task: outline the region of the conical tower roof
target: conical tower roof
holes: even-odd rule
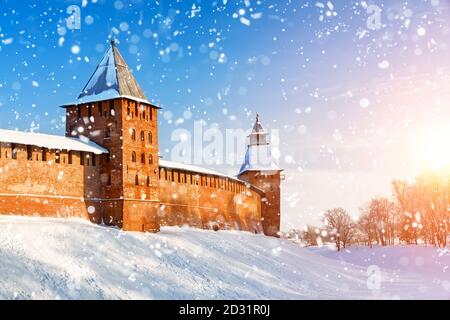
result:
[[[265,134],[266,132],[263,128],[259,120],[259,115],[257,112],[256,116],[256,120],[255,123],[253,127],[252,134],[258,133],[262,133]]]
[[[111,41],[111,45],[108,49],[76,100],[75,104],[87,103],[92,102],[116,98],[122,97],[150,104],[145,95],[116,46],[114,41]]]

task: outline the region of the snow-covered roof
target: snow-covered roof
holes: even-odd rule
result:
[[[128,98],[143,103],[151,104],[146,97],[119,51],[112,40],[111,45],[107,51],[75,102],[66,104],[63,106],[75,105],[117,98]]]
[[[241,167],[239,171],[239,175],[247,171],[281,171],[280,167],[277,164],[273,158],[271,153],[271,149],[269,143],[264,145],[249,145],[245,155],[244,162]]]
[[[0,142],[21,144],[26,145],[32,145],[40,147],[44,147],[49,149],[68,150],[91,152],[97,154],[107,153],[109,151],[86,138],[87,137],[73,138],[62,136],[34,133],[0,129]]]
[[[218,172],[208,169],[192,165],[176,162],[160,159],[158,164],[162,167],[170,168],[189,171],[202,173],[212,175],[217,175],[229,177],[233,179],[238,179],[235,177],[228,176]]]
[[[239,182],[247,184],[247,182],[240,179],[234,176],[227,175],[219,172],[204,168],[192,165],[160,159],[159,162],[159,166],[162,167],[187,171],[201,173],[210,175],[214,175],[230,179]],[[264,193],[262,190],[254,186],[250,186],[251,188],[259,193]]]
[[[249,136],[249,144],[245,156],[244,161],[239,171],[238,176],[243,173],[247,171],[282,171],[275,161],[272,155],[271,148],[267,138],[268,134],[266,130],[264,130],[259,120],[259,116],[257,113],[256,120],[251,133]]]
[[[245,183],[245,181],[243,181],[234,176],[227,175],[216,171],[197,166],[182,163],[176,162],[160,159],[159,162],[160,167],[164,167],[169,168],[182,170],[201,173],[211,175],[221,176],[227,178],[241,182]]]

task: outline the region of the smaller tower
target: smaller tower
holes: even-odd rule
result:
[[[259,120],[259,115],[257,114],[255,123],[252,131],[249,137],[249,142],[245,156],[244,162],[241,167],[238,175],[239,179],[243,180],[265,192],[265,196],[261,205],[261,217],[263,229],[265,235],[279,237],[280,227],[280,195],[281,173],[282,169],[279,168],[272,156],[270,144],[268,140],[268,133],[263,128]]]

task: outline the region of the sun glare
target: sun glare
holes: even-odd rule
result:
[[[419,157],[421,160],[422,164],[425,168],[437,171],[439,170],[450,169],[450,127],[439,129],[435,129],[423,135],[421,140],[420,153]]]

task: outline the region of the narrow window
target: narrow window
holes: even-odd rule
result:
[[[138,175],[135,175],[135,185],[138,186],[139,184],[139,180]]]
[[[88,105],[88,113],[89,121],[92,115],[92,106],[90,105]]]
[[[114,116],[115,115],[114,104],[114,100],[110,100],[109,104],[110,110],[110,116]]]
[[[47,152],[46,148],[42,148],[42,153],[41,157],[42,161],[47,161]]]
[[[148,135],[149,144],[152,144],[153,142],[152,136],[152,132],[149,132]]]
[[[13,159],[17,159],[17,152],[18,152],[17,148],[15,144],[11,144],[12,158]]]
[[[110,128],[108,127],[106,127],[105,132],[105,138],[110,138],[111,134]]]
[[[106,162],[110,162],[110,160],[111,158],[109,153],[107,153],[106,156]]]
[[[150,177],[148,176],[147,175],[146,182],[147,187],[150,187],[151,183],[150,185]]]
[[[84,165],[84,156],[83,152],[80,151],[79,156],[80,154],[80,165]]]
[[[136,132],[134,128],[132,128],[131,131],[131,138],[134,142],[136,139]]]
[[[33,159],[32,146],[28,145],[27,146],[27,160],[31,160]]]
[[[111,186],[112,181],[111,180],[111,174],[108,174],[107,185],[107,186]]]
[[[140,135],[142,143],[143,142],[145,141],[145,135],[144,131],[141,131]]]
[[[150,108],[149,112],[150,118],[150,122],[153,118],[153,117],[152,114],[153,116],[153,111],[151,107]]]
[[[96,155],[92,153],[92,166],[96,166]]]
[[[138,104],[139,103],[135,102],[135,114],[137,117],[138,113]]]
[[[132,160],[131,158],[132,162],[136,162],[136,153],[134,150],[132,153]]]
[[[60,150],[56,150],[55,153],[55,163],[60,163]]]
[[[99,115],[102,116],[103,112],[102,102],[100,102],[98,103],[99,109]]]
[[[152,154],[149,154],[149,165],[152,165],[153,163],[153,159]]]
[[[141,163],[144,164],[145,164],[145,154],[141,154]]]
[[[81,119],[81,106],[78,106],[77,109],[78,115],[78,119]]]
[[[68,151],[68,164],[72,164],[72,151]]]

